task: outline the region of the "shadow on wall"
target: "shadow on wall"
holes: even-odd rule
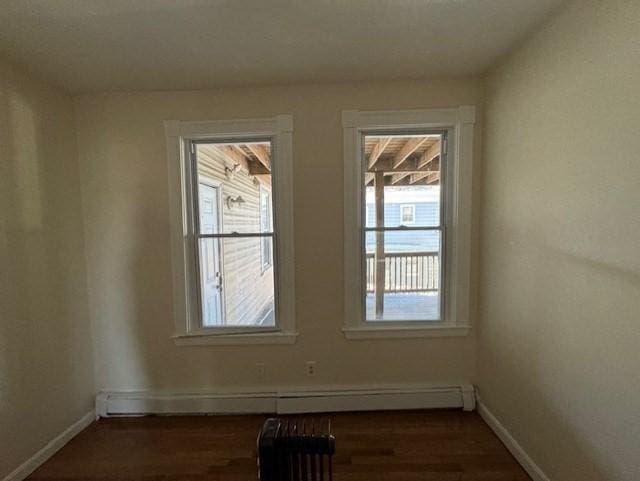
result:
[[[563,417],[546,391],[544,377],[539,367],[541,362],[541,353],[533,346],[524,353],[528,359],[527,374],[531,387],[525,389],[511,385],[495,387],[496,381],[483,384],[484,388],[479,391],[481,400],[534,461],[552,480],[556,478],[551,474],[567,467],[554,466],[549,464],[552,460],[545,457],[544,452],[539,450],[538,446],[532,446],[547,438],[544,432],[561,433],[554,438],[553,444],[558,451],[571,451],[571,456],[564,459],[580,459],[588,462],[570,467],[573,472],[573,477],[560,479],[581,480],[603,481],[608,479],[599,463],[593,458],[593,448],[586,443],[582,434]],[[537,432],[523,432],[507,414],[496,408],[484,393],[490,393],[492,397],[499,397],[502,403],[508,403],[514,406],[524,406],[519,412],[521,416],[536,419]],[[505,362],[502,366],[500,379],[509,379],[522,375],[522,366],[510,365]],[[494,357],[503,359],[507,357],[501,350],[509,349],[509,346],[494,347]]]
[[[492,302],[489,310],[483,305],[483,319],[491,319],[491,323],[483,322],[481,335],[487,344],[481,354],[481,394],[488,407],[552,479],[599,480],[611,479],[612,473],[616,473],[615,479],[635,479],[634,474],[623,470],[636,468],[625,465],[625,459],[633,459],[637,434],[633,424],[638,400],[637,387],[629,382],[628,355],[638,349],[632,345],[637,341],[637,311],[629,303],[640,291],[640,273],[586,254],[549,244],[535,232],[522,232],[503,226],[504,236],[512,240],[508,250],[496,255],[504,256],[498,275],[503,275],[520,286],[502,294],[511,300],[506,303]],[[547,439],[553,439],[554,450],[561,455],[545,459]],[[513,415],[514,411],[528,418],[526,424]],[[502,410],[492,403],[492,399],[499,399]],[[534,432],[521,426],[537,426]]]
[[[78,418],[80,410],[84,414],[90,405],[93,370],[91,362],[80,206],[75,164],[73,136],[56,118],[56,109],[48,105],[43,109],[39,91],[21,86],[21,80],[3,74],[0,78],[0,414],[2,455],[0,461],[0,477],[14,468]],[[44,417],[43,405],[49,417]]]

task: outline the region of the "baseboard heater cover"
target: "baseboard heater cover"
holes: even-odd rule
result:
[[[412,388],[335,389],[318,391],[284,391],[280,392],[220,394],[216,393],[196,393],[110,392],[100,392],[96,398],[96,411],[99,417],[156,414],[272,414],[288,414],[326,412],[386,410],[452,408],[461,408],[467,411],[475,410],[475,394],[473,385],[455,385],[451,386]]]

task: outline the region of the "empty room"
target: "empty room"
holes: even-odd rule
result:
[[[4,0],[0,2],[0,481],[640,481],[640,0]]]

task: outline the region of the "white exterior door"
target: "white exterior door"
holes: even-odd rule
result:
[[[223,325],[222,306],[222,295],[223,283],[220,258],[220,239],[205,238],[201,239],[200,254],[201,295],[202,307],[202,321],[203,327],[210,327]],[[202,234],[217,234],[219,227],[219,217],[218,188],[201,182],[199,186],[200,206],[200,228]]]

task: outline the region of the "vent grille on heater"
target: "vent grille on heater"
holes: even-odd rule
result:
[[[266,420],[258,438],[258,468],[260,481],[332,481],[332,457],[335,452],[335,439],[331,432],[330,420],[292,420],[271,418]]]

